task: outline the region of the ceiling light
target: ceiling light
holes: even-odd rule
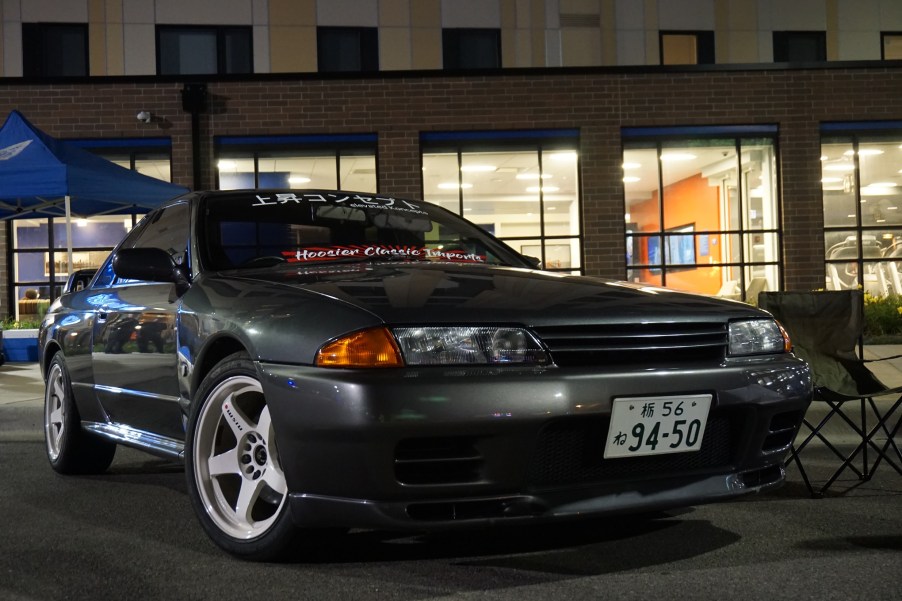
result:
[[[237,163],[231,160],[227,160],[223,159],[225,160],[220,160],[217,164],[217,168],[221,170],[233,170],[237,168]]]
[[[293,184],[300,184],[307,183],[311,182],[311,178],[304,176],[295,176],[293,175],[288,177],[288,183]]]
[[[675,162],[688,161],[696,159],[696,155],[690,153],[682,152],[670,152],[666,153],[662,153],[659,159],[663,162]]]
[[[636,176],[627,176],[623,178],[623,182],[628,183],[633,183],[638,182],[642,179],[641,178]]]
[[[842,178],[834,177],[825,177],[821,179],[821,183],[826,184],[836,183],[840,183],[843,181]]]
[[[85,227],[89,224],[88,223],[87,219],[81,218],[76,220],[76,223],[77,227]]]
[[[848,172],[854,170],[854,164],[847,162],[840,163],[835,163],[822,166],[824,171],[843,172]]]
[[[469,165],[465,165],[461,166],[460,171],[465,172],[493,172],[497,170],[497,167],[493,165],[479,164],[473,164]]]
[[[577,152],[562,152],[550,153],[549,155],[552,160],[559,161],[569,162],[570,161],[575,161],[578,157]]]
[[[876,182],[869,184],[869,187],[891,188],[899,186],[894,182],[890,182]]]
[[[883,154],[884,152],[883,150],[874,148],[866,148],[864,149],[860,149],[858,153],[860,157],[861,156],[874,156]]]
[[[635,162],[624,162],[622,166],[624,170],[632,170],[641,168],[642,164]]]

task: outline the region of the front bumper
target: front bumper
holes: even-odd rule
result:
[[[281,461],[289,487],[294,518],[300,525],[429,529],[486,522],[567,518],[581,515],[650,510],[720,500],[780,485],[783,477],[782,463],[811,398],[811,378],[806,365],[789,355],[778,358],[735,360],[719,366],[625,370],[579,369],[460,369],[336,370],[269,364],[260,364],[264,391],[274,419]],[[612,398],[675,394],[711,393],[714,399],[701,451],[693,453],[607,460],[602,457]]]

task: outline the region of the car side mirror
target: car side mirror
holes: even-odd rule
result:
[[[176,284],[176,292],[179,296],[186,291],[189,284],[188,280],[180,268],[166,251],[158,248],[133,248],[118,250],[112,262],[113,270],[117,276],[122,278],[158,282],[170,282]]]
[[[522,259],[528,263],[532,269],[541,269],[541,259],[532,256],[526,255],[521,255]]]

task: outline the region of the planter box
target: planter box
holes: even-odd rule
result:
[[[23,329],[21,330],[5,330],[2,332],[3,344],[3,351],[7,361],[14,362],[34,362],[38,360],[37,329]]]

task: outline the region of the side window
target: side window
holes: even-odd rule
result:
[[[187,267],[187,250],[190,230],[189,209],[187,204],[177,204],[162,210],[151,213],[142,220],[123,241],[120,248],[160,248],[166,251],[173,259],[176,264]],[[121,278],[117,279],[112,267],[113,253],[102,266],[92,288],[96,289],[124,283],[129,281]]]
[[[173,259],[177,265],[185,265],[187,256],[187,249],[189,237],[189,212],[187,204],[178,204],[148,215],[146,225],[137,232],[134,239],[127,239],[122,248],[159,248],[165,250]]]

